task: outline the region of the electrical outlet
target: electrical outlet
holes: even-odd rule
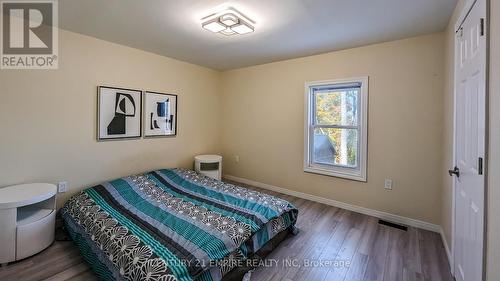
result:
[[[66,181],[62,182],[59,182],[58,185],[58,192],[61,193],[67,192],[68,188],[68,182],[64,182]]]
[[[393,180],[391,179],[385,179],[384,188],[387,190],[392,190],[393,186]]]
[[[239,155],[235,155],[234,157],[235,163],[239,163],[240,159]]]

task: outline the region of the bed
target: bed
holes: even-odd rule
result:
[[[66,229],[86,260],[101,280],[140,280],[179,281],[198,280],[202,281],[239,280],[255,263],[247,262],[266,255],[290,233],[296,233],[295,227],[298,211],[293,205],[282,199],[232,184],[212,179],[190,170],[182,169],[164,169],[142,174],[121,178],[86,189],[70,198],[60,210]]]

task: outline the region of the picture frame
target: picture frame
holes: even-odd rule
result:
[[[97,141],[112,140],[137,139],[142,137],[142,90],[131,89],[105,86],[98,86],[97,111]]]
[[[144,91],[144,114],[143,118],[144,122],[144,138],[161,137],[175,137],[177,134],[177,113],[178,95],[171,93],[164,93],[149,91]]]

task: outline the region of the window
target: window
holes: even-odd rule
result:
[[[366,181],[367,137],[367,125],[368,77],[306,83],[305,104],[305,124],[304,171],[362,181]]]

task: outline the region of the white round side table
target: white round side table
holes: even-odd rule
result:
[[[0,264],[5,265],[10,262],[25,258],[35,254],[41,251],[50,245],[54,241],[57,187],[53,184],[41,183],[33,183],[0,188]]]
[[[222,156],[216,155],[196,155],[195,158],[195,171],[196,171],[209,177],[219,180],[221,180],[222,172]]]

